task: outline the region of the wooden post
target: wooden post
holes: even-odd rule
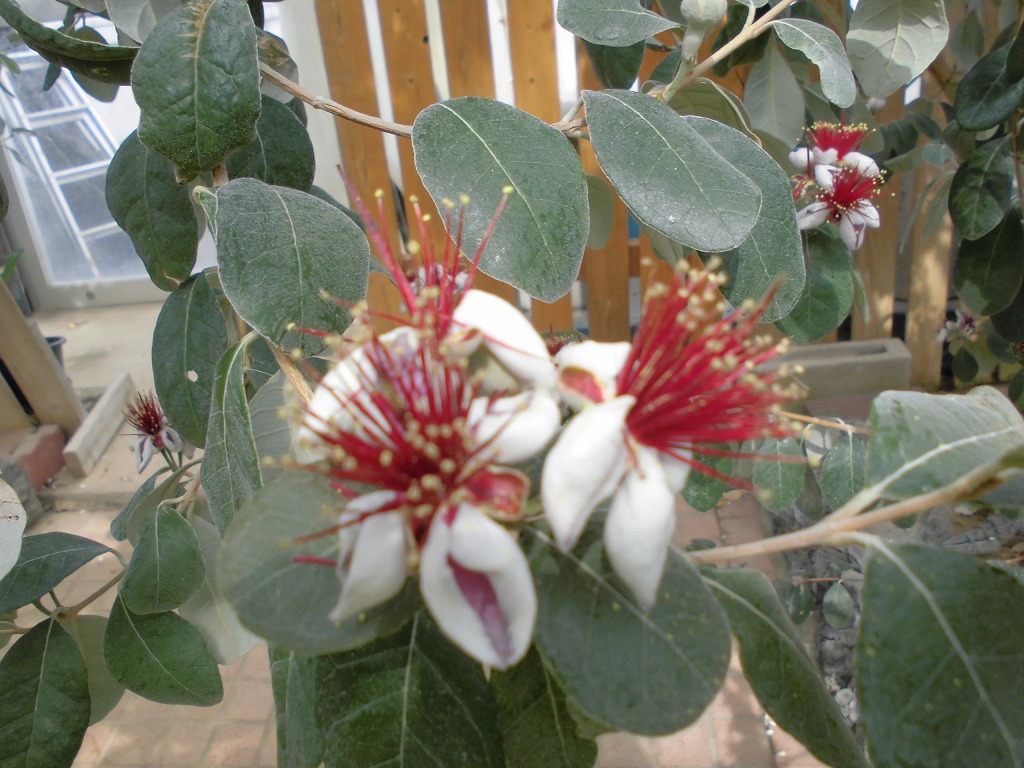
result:
[[[518,108],[548,122],[554,122],[560,118],[555,47],[553,10],[550,3],[537,4],[519,0],[508,3],[508,22],[516,104]],[[568,295],[551,304],[536,300],[532,301],[531,316],[534,326],[542,332],[572,329],[574,325],[571,299]]]
[[[66,436],[72,436],[86,414],[64,371],[51,351],[47,342],[37,329],[25,319],[5,284],[0,282],[0,352],[0,356],[25,395],[40,421],[45,424],[54,424],[62,428]]]
[[[22,429],[30,429],[33,424],[5,380],[0,377],[0,432]]]

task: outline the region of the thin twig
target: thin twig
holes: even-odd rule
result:
[[[684,87],[695,80],[748,41],[755,38],[767,30],[772,21],[797,0],[781,0],[759,19],[744,29],[734,38],[692,69],[680,85]]]
[[[68,609],[61,611],[61,617],[65,619],[74,617],[82,610],[104,594],[117,584],[124,576],[127,569],[122,570],[91,594],[80,602]]]
[[[33,627],[21,627],[16,625],[11,627],[0,629],[0,636],[10,635],[25,634],[30,631]]]
[[[784,416],[791,419],[807,423],[857,434],[870,434],[868,429],[852,425],[786,411],[781,411],[780,415]]]
[[[977,468],[935,491],[882,507],[862,515],[845,515],[839,518],[831,516],[805,529],[753,542],[690,553],[686,555],[696,564],[719,564],[747,560],[757,556],[823,545],[837,545],[852,532],[859,531],[887,522],[901,519],[922,511],[972,495],[988,484],[993,483],[994,475],[1002,468],[986,466]]]
[[[345,106],[328,98],[316,95],[293,81],[283,76],[261,62],[259,66],[261,75],[266,79],[312,107],[329,113],[346,120],[371,127],[377,130],[404,138],[412,138],[412,126],[388,121],[363,113]]]
[[[270,346],[273,352],[274,356],[282,370],[298,394],[304,404],[308,404],[312,397],[312,391],[304,376],[295,364],[291,357],[272,344]]]

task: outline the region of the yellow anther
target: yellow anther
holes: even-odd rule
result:
[[[470,196],[464,193],[459,196],[459,201],[464,207],[470,203]]]
[[[511,195],[514,191],[514,187],[511,185],[506,185],[502,187],[502,195]]]

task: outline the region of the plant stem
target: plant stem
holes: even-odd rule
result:
[[[771,22],[797,0],[780,0],[766,13],[752,24],[744,29],[734,38],[713,54],[698,64],[688,73],[678,87],[682,87],[691,83],[745,43],[757,37],[768,29]]]
[[[869,430],[865,428],[843,423],[796,413],[785,411],[781,411],[779,415],[795,420],[806,423],[858,434],[869,434]]]
[[[21,627],[16,625],[9,628],[0,629],[0,636],[11,635],[25,634],[31,630],[31,627]]]
[[[859,501],[860,494],[830,516],[805,529],[749,543],[690,553],[686,555],[696,564],[718,564],[747,560],[760,555],[771,554],[823,545],[834,546],[850,540],[849,535],[880,524],[897,520],[942,504],[954,501],[977,492],[993,481],[993,477],[1002,467],[985,466],[977,468],[946,485],[929,493],[879,508],[865,514],[857,514],[876,500],[879,492],[867,494]],[[852,505],[860,508],[852,514],[844,512]]]
[[[124,576],[127,569],[125,568],[80,602],[64,611],[61,612],[61,618],[73,618],[81,611],[116,585]]]

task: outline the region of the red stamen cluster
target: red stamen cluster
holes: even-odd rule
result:
[[[632,395],[637,401],[626,419],[628,430],[637,441],[715,475],[719,474],[688,458],[687,452],[708,455],[737,455],[722,448],[720,444],[792,434],[790,427],[775,417],[779,405],[798,397],[798,389],[779,382],[788,372],[782,367],[768,372],[757,368],[785,350],[785,342],[774,346],[767,337],[754,336],[755,327],[775,292],[743,316],[738,312],[728,313],[718,288],[725,278],[704,269],[677,270],[670,282],[651,287],[628,359],[617,380],[619,395]]]
[[[166,446],[161,434],[168,424],[165,416],[157,402],[154,394],[140,392],[124,413],[125,420],[141,434],[148,435],[152,440],[154,447],[162,451]]]
[[[823,189],[816,195],[817,199],[827,204],[829,208],[829,219],[837,223],[848,211],[855,211],[882,196],[880,189],[883,177],[867,175],[853,167],[841,166],[832,172],[832,191]]]
[[[491,459],[487,444],[478,442],[469,425],[470,405],[479,394],[465,365],[446,362],[435,338],[422,339],[415,345],[389,344],[374,336],[363,348],[365,354],[354,367],[359,386],[354,393],[335,393],[347,419],[335,420],[315,430],[324,444],[331,478],[344,489],[347,482],[366,484],[396,493],[394,501],[373,513],[405,509],[411,512],[410,523],[415,540],[421,542],[435,513],[465,498],[475,498],[474,485],[483,482],[476,474],[487,467]]]
[[[857,150],[871,130],[864,124],[847,125],[820,121],[813,123],[808,132],[808,146],[822,150],[836,150],[839,160],[847,154]]]

